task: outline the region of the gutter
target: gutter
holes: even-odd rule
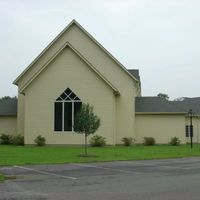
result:
[[[188,113],[186,112],[135,112],[136,115],[185,115]]]

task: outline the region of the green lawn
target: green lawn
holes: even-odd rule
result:
[[[0,182],[4,180],[4,177],[1,173],[0,176]]]
[[[77,156],[84,152],[84,147],[75,147],[69,146],[55,147],[45,146],[47,147],[24,146],[18,146],[0,145],[0,165],[20,165],[33,164],[62,163],[85,162],[103,161],[126,160],[134,160],[149,159],[172,158],[185,157],[200,156],[200,145],[194,145],[192,150],[189,145],[174,146],[162,145],[151,146],[135,145],[131,147],[118,146],[116,147],[111,146],[103,147],[89,147],[88,150],[89,154],[95,155],[98,157],[88,157],[86,158]]]

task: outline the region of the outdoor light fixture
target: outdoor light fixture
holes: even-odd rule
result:
[[[192,149],[193,145],[193,139],[192,141],[193,137],[193,128],[192,119],[194,115],[193,111],[192,110],[191,108],[188,112],[188,116],[190,119],[189,136],[190,134],[190,145]]]

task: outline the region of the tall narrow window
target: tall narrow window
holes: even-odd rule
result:
[[[186,138],[187,137],[191,136],[190,135],[189,130],[189,126],[187,124],[185,127]]]
[[[54,127],[55,131],[62,131],[62,102],[55,102],[55,107],[54,118],[57,120],[54,120]]]
[[[75,93],[73,93],[68,87],[56,100],[54,104],[54,131],[74,131],[74,125],[75,117],[76,113],[80,110],[82,104],[81,100],[77,97]]]

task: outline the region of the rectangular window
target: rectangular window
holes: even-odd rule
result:
[[[54,130],[57,131],[62,131],[62,102],[55,102],[54,107]]]
[[[64,131],[72,131],[72,102],[64,102]]]
[[[189,137],[189,126],[187,124],[185,127],[186,137]]]
[[[74,126],[75,124],[75,118],[77,113],[80,109],[82,105],[82,102],[74,102]]]

